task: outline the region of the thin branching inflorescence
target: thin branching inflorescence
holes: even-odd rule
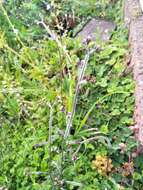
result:
[[[72,126],[74,116],[76,108],[77,101],[80,87],[82,81],[84,76],[87,65],[89,61],[91,55],[96,51],[97,47],[95,45],[92,49],[88,50],[87,49],[87,54],[85,56],[84,60],[82,60],[82,64],[79,75],[76,87],[75,89],[75,93],[72,105],[72,109],[70,113],[67,113],[67,121],[65,133],[64,135],[64,139],[67,139],[68,135],[69,137],[70,130]],[[55,32],[50,29],[49,26],[47,26],[43,20],[39,22],[46,30],[52,39],[55,40],[59,48],[62,49],[63,52],[67,59],[69,63],[72,63],[72,60],[70,56],[65,48],[62,44]],[[72,77],[70,76],[69,76],[70,78]]]

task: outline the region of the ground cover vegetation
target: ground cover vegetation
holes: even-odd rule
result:
[[[79,190],[141,190],[143,187],[143,176],[142,155],[137,157],[134,151],[138,145],[134,138],[130,128],[133,124],[134,95],[134,83],[131,74],[124,72],[126,69],[126,58],[129,53],[128,46],[128,32],[123,23],[123,1],[89,0],[52,0],[48,1],[40,0],[23,1],[17,0],[10,0],[1,2],[0,7],[0,175],[0,186],[9,190]],[[113,20],[116,24],[116,29],[113,33],[109,42],[104,43],[99,40],[96,43],[92,42],[82,44],[75,36],[87,20],[94,16]]]

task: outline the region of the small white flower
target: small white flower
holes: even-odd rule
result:
[[[49,4],[46,5],[46,9],[48,12],[51,8],[51,5]]]
[[[14,29],[14,32],[17,36],[19,32],[19,30],[18,29]]]
[[[80,85],[83,85],[87,84],[87,80],[82,80],[81,82],[80,80]]]

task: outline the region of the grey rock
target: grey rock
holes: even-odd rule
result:
[[[116,25],[113,22],[105,20],[93,18],[93,19],[90,20],[83,28],[79,33],[78,31],[77,37],[81,39],[82,43],[83,42],[89,39],[92,41],[96,41],[96,39],[98,39],[104,42],[108,41],[110,38],[112,33],[115,29]]]

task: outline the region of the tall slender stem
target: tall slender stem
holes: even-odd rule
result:
[[[78,79],[75,91],[74,99],[73,101],[72,112],[70,113],[68,113],[67,120],[67,125],[66,130],[64,136],[65,139],[69,136],[70,130],[72,126],[73,120],[75,114],[77,102],[79,91],[81,83],[81,81],[82,81],[85,74],[85,73],[87,66],[88,63],[91,55],[95,52],[97,48],[95,47],[97,46],[94,47],[89,51],[87,53],[83,61],[83,62],[80,73]]]

